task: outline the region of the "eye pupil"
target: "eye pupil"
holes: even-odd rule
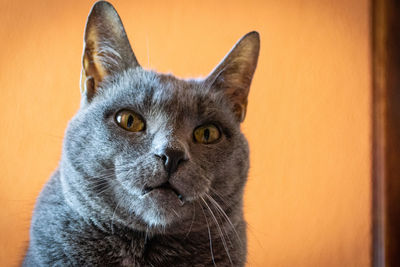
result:
[[[128,110],[120,110],[115,116],[115,121],[117,125],[126,130],[130,132],[139,132],[144,131],[145,127],[145,123],[141,116],[132,111]]]
[[[127,127],[130,128],[131,128],[131,127],[133,123],[134,119],[132,115],[129,115],[127,122]]]
[[[221,133],[219,129],[214,124],[210,123],[202,125],[201,125],[194,129],[193,136],[194,141],[197,143],[202,144],[214,144],[221,137]]]
[[[210,136],[210,132],[209,129],[205,129],[204,132],[204,138],[207,142],[208,141]]]

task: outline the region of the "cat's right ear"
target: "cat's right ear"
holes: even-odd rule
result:
[[[112,75],[130,68],[140,67],[132,50],[119,15],[111,4],[105,1],[100,1],[95,3],[91,10],[87,20],[84,37],[84,44],[82,60],[81,85],[81,91],[86,102],[90,102],[93,97],[96,93],[99,87],[106,76]]]

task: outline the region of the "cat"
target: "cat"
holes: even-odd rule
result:
[[[31,222],[29,246],[23,262],[23,266],[244,266],[246,262],[246,225],[243,215],[243,193],[249,166],[249,153],[248,144],[239,127],[245,117],[249,90],[258,59],[260,41],[258,32],[251,32],[242,37],[217,67],[206,78],[190,79],[180,79],[174,76],[143,69],[139,64],[132,50],[120,18],[112,5],[104,0],[94,4],[88,18],[85,30],[81,83],[82,96],[80,109],[69,123],[65,135],[60,163],[38,198]]]

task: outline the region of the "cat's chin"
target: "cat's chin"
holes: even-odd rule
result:
[[[190,203],[185,203],[182,196],[176,191],[170,188],[166,187],[159,187],[155,188],[148,189],[140,196],[141,204],[139,208],[142,219],[151,227],[165,227],[169,225],[175,224],[183,218],[188,211],[188,204]]]
[[[142,195],[142,199],[146,198],[150,198],[152,202],[153,201],[158,203],[157,208],[162,208],[163,206],[167,206],[171,208],[178,207],[182,207],[185,203],[181,195],[175,191],[169,188],[163,187],[159,187],[151,190]]]
[[[184,200],[182,195],[177,188],[170,183],[168,182],[167,182],[155,187],[145,187],[142,192],[142,195],[149,195],[149,197],[158,198],[164,199],[167,200],[166,197],[174,199],[175,199],[176,196],[179,200],[181,205],[185,204],[184,203]],[[172,196],[171,192],[174,193],[175,197],[170,197]]]

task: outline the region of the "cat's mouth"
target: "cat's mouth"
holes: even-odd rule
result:
[[[174,187],[173,187],[168,181],[160,185],[155,187],[151,187],[147,186],[143,189],[142,194],[144,195],[149,193],[155,190],[169,190],[175,193],[178,198],[181,202],[182,204],[184,203],[184,199],[182,195],[183,194],[180,194],[178,190]]]

